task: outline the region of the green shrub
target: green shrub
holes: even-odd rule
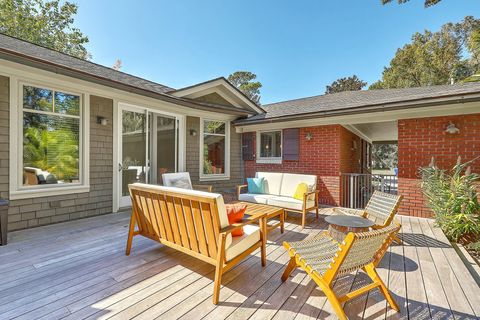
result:
[[[422,179],[422,190],[428,205],[434,213],[436,224],[443,230],[447,237],[454,241],[458,241],[463,236],[467,235],[476,237],[480,237],[480,205],[475,184],[480,178],[478,174],[472,173],[469,165],[473,160],[462,164],[460,156],[456,165],[450,170],[442,170],[435,166],[433,158],[429,167],[421,168],[420,172]]]

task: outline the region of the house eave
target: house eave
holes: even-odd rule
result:
[[[240,116],[244,116],[256,114],[247,110],[243,110],[205,103],[195,102],[184,98],[171,96],[167,94],[163,94],[153,91],[145,90],[110,79],[91,74],[62,65],[55,64],[50,62],[16,52],[0,48],[0,59],[2,59],[47,71],[66,76],[118,89],[123,91],[140,95],[171,103],[194,109],[206,111],[222,112],[228,114]]]
[[[430,99],[423,99],[381,104],[347,108],[339,110],[329,110],[317,112],[304,113],[296,115],[288,115],[256,120],[241,119],[234,122],[234,125],[238,127],[244,127],[256,125],[305,120],[316,118],[323,118],[345,116],[360,114],[384,112],[389,111],[404,110],[428,107],[441,106],[457,104],[462,104],[480,101],[480,93],[464,94],[445,96],[440,98]]]

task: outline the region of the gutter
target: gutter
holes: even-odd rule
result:
[[[212,112],[223,112],[229,114],[243,116],[254,114],[255,113],[240,110],[236,110],[223,106],[197,102],[184,98],[176,97],[161,93],[140,88],[117,81],[89,73],[62,65],[58,65],[41,59],[39,59],[13,51],[0,48],[0,58],[10,61],[37,68],[63,75],[115,88],[120,90],[145,96],[190,108]]]
[[[232,122],[236,126],[247,126],[251,125],[264,124],[302,120],[306,120],[314,118],[325,118],[329,117],[351,115],[378,112],[401,110],[444,105],[455,104],[460,104],[480,101],[480,92],[476,92],[474,93],[464,93],[444,96],[437,98],[423,98],[390,103],[388,104],[380,104],[346,108],[339,110],[330,110],[305,113],[294,115],[286,115],[264,119],[254,120],[242,119]],[[435,99],[450,98],[451,97],[455,98],[453,99],[441,101],[421,102],[422,101]],[[420,101],[419,103],[403,104],[405,102],[415,102]],[[469,95],[478,95],[475,97],[464,97]]]

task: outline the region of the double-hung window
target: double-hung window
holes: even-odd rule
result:
[[[230,133],[229,122],[225,121],[211,120],[201,120],[201,132],[200,151],[201,155],[200,160],[200,178],[204,180],[225,179],[229,179],[229,135]]]
[[[280,130],[278,131],[262,131],[258,132],[257,137],[257,153],[259,156],[257,160],[259,162],[265,162],[272,163],[281,162],[282,158],[282,131]]]
[[[56,190],[73,188],[85,185],[84,176],[82,144],[83,140],[82,117],[83,110],[82,101],[82,95],[54,89],[25,84],[21,84],[19,88],[19,105],[20,109],[18,123],[20,127],[18,132],[22,134],[23,138],[18,140],[18,180],[14,192],[20,193],[31,191],[50,190],[54,195]],[[59,191],[59,194],[68,193]]]

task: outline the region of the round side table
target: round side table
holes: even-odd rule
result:
[[[375,223],[365,218],[356,216],[340,215],[333,215],[325,218],[325,220],[329,225],[329,233],[335,240],[339,242],[343,241],[346,235],[350,232],[356,233],[369,231],[369,228],[373,226]]]

